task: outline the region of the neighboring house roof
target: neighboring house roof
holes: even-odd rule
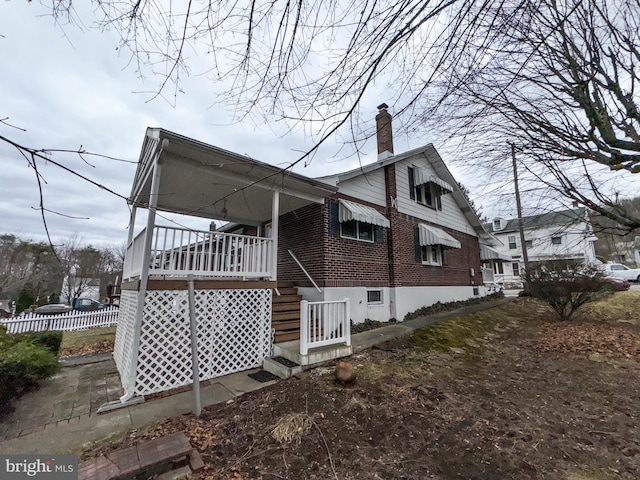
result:
[[[391,155],[368,165],[342,173],[316,178],[319,180],[338,186],[342,182],[358,176],[367,174],[391,164],[420,155],[424,156],[436,173],[440,185],[445,185],[447,189],[451,188],[453,190],[451,194],[455,202],[469,223],[478,234],[483,242],[494,246],[502,243],[491,235],[490,231],[485,228],[464,194],[460,189],[457,182],[433,145],[428,143],[427,145],[395,155]]]
[[[523,217],[523,226],[525,230],[533,230],[541,228],[546,228],[554,226],[562,227],[580,222],[586,220],[586,209],[582,207],[575,209],[570,209]],[[493,234],[504,233],[511,233],[519,231],[519,223],[517,218],[507,220],[505,227],[499,230],[493,230]],[[483,226],[490,231],[492,228],[492,224],[488,223]]]

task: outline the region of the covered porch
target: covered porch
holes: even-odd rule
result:
[[[186,385],[193,382],[193,334],[196,338],[198,377],[202,380],[260,366],[272,350],[272,296],[278,285],[278,216],[312,203],[323,203],[326,196],[335,192],[335,187],[255,160],[160,129],[150,128],[146,132],[130,197],[131,214],[124,268],[120,310],[114,355],[125,393],[121,401]],[[168,222],[162,212],[236,223],[244,226],[241,231],[231,233],[215,229],[199,230]],[[147,218],[137,218],[145,212]]]

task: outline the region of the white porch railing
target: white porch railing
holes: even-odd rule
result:
[[[170,227],[154,226],[149,259],[150,265],[149,274],[178,277],[183,277],[190,274],[201,277],[231,277],[254,278],[270,277],[272,272],[273,241],[271,238],[241,235],[217,232],[190,230]],[[128,248],[125,260],[124,278],[129,279],[140,275],[143,260],[144,232],[140,233]]]
[[[335,301],[309,302],[302,299],[301,304],[300,318],[301,322],[300,355],[307,355],[310,348],[313,348],[343,343],[349,346],[351,345],[350,322],[350,315],[349,298],[343,300]]]
[[[55,315],[45,315],[29,314],[24,316],[1,321],[0,324],[6,326],[8,333],[15,334],[19,333],[45,331],[47,330],[64,331],[82,330],[90,328],[111,326],[117,324],[118,314],[119,309],[116,307],[111,307],[106,309],[89,312],[85,312],[71,311],[66,313]]]

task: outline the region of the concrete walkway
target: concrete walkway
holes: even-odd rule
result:
[[[110,437],[125,431],[150,425],[168,418],[192,412],[194,403],[193,392],[184,392],[101,414],[95,413],[101,404],[117,399],[121,393],[118,374],[110,354],[101,354],[78,359],[65,361],[61,373],[43,383],[40,389],[26,395],[17,402],[16,410],[0,424],[0,453],[7,454],[51,453],[71,453],[80,451],[85,444]],[[506,303],[509,298],[462,308],[448,312],[390,325],[381,328],[352,335],[353,352],[357,352],[392,339],[411,334],[416,329],[461,315],[484,310]],[[246,393],[273,384],[273,381],[261,383],[247,376],[259,369],[255,369],[210,380],[208,385],[201,388],[202,407],[232,400]]]

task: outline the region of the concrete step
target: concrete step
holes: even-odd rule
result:
[[[281,357],[279,358],[265,358],[263,365],[263,369],[281,378],[285,379],[302,372],[303,368],[302,366],[286,360]]]
[[[300,354],[300,343],[298,339],[295,341],[284,341],[281,343],[274,343],[273,348],[273,352],[274,356],[280,356],[303,366],[309,366],[327,362],[339,358],[350,356],[353,352],[352,346],[347,346],[343,344],[339,345],[334,345],[311,349],[308,354],[304,356]]]

